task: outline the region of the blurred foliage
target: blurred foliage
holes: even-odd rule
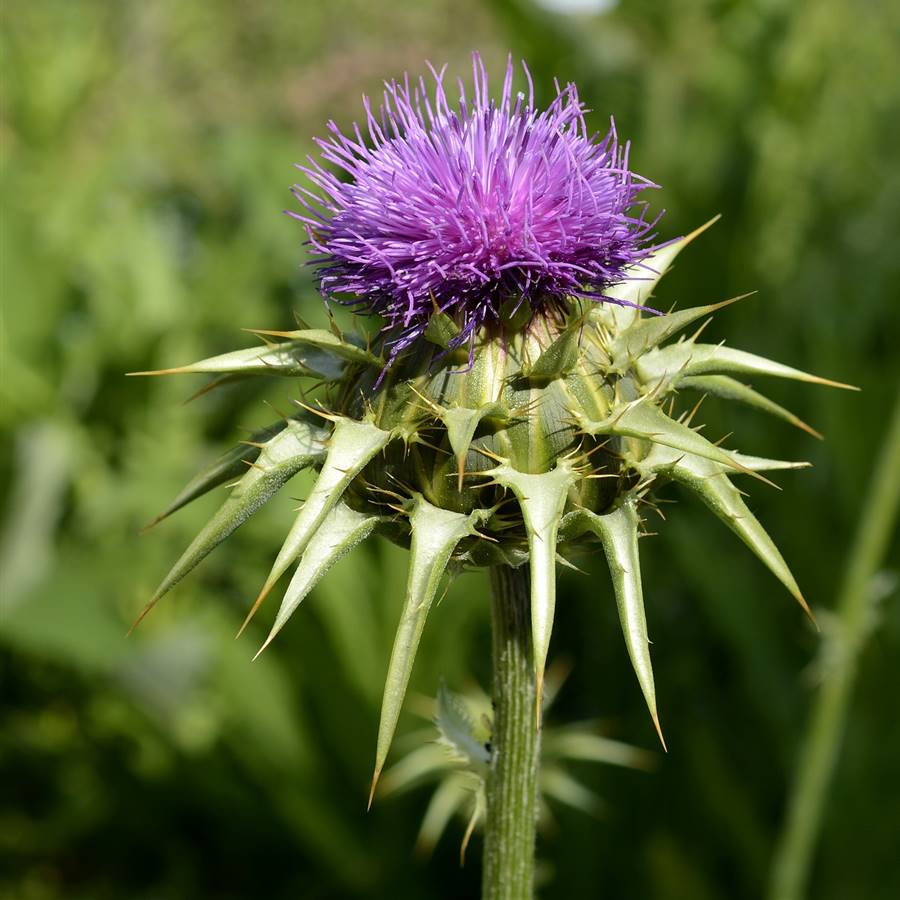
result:
[[[402,551],[374,544],[334,571],[272,648],[251,665],[265,622],[231,640],[280,541],[291,502],[276,502],[210,560],[127,641],[123,633],[152,588],[216,504],[210,497],[141,538],[137,534],[200,464],[290,400],[285,386],[232,388],[181,404],[198,384],[172,379],[125,379],[122,373],[182,362],[234,347],[239,327],[289,327],[294,310],[321,322],[297,227],[281,215],[293,169],[330,116],[347,124],[383,76],[421,71],[426,58],[465,71],[468,51],[478,46],[496,72],[507,48],[528,59],[544,101],[555,76],[576,79],[600,129],[613,112],[637,170],[662,184],[663,235],[683,233],[719,211],[725,216],[667,279],[665,298],[689,304],[758,289],[758,296],[721,314],[708,334],[864,388],[860,396],[777,384],[770,393],[828,435],[827,444],[708,400],[713,431],[736,433],[740,450],[813,461],[815,470],[782,477],[785,493],[754,491],[753,501],[816,608],[829,607],[898,379],[900,235],[900,5],[874,0],[861,9],[849,0],[691,0],[677,5],[625,0],[602,13],[563,14],[531,0],[294,3],[11,0],[0,9],[2,184],[2,528],[0,894],[24,898],[472,897],[477,893],[478,864],[458,868],[456,837],[446,837],[427,865],[411,853],[428,795],[415,792],[365,809],[381,686],[406,573]],[[607,802],[600,820],[560,812],[557,832],[541,839],[547,896],[691,899],[761,896],[807,705],[819,641],[775,582],[733,538],[688,504],[678,505],[648,549],[645,591],[669,753],[650,774],[591,766],[578,775]],[[821,899],[900,896],[895,840],[900,828],[900,733],[892,724],[900,651],[900,612],[888,590],[866,651],[812,888]],[[653,748],[653,735],[620,638],[604,567],[585,561],[589,577],[564,573],[552,654],[575,664],[556,711],[559,720],[603,717],[611,737]],[[454,584],[426,630],[413,685],[432,695],[441,677],[455,690],[488,678],[486,580],[469,574]]]

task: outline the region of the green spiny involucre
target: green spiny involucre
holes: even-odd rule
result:
[[[725,303],[660,314],[647,304],[676,255],[702,230],[654,249],[643,246],[649,225],[627,212],[647,183],[630,172],[613,136],[598,144],[587,137],[580,104],[570,85],[544,114],[510,95],[510,69],[499,108],[488,101],[486,78],[476,59],[475,100],[450,110],[439,77],[435,110],[421,111],[425,87],[390,86],[381,120],[368,116],[373,150],[339,135],[323,145],[325,159],[343,165],[354,179],[341,183],[314,162],[304,170],[327,196],[316,213],[305,188],[296,188],[312,244],[320,254],[320,285],[324,293],[354,291],[353,307],[383,315],[388,325],[368,343],[331,329],[260,333],[266,343],[165,372],[205,373],[228,378],[281,375],[325,384],[316,408],[298,402],[298,411],[228,453],[186,487],[161,518],[215,487],[237,479],[223,505],[163,580],[145,612],[302,469],[315,468],[319,477],[289,529],[250,616],[290,567],[294,569],[266,646],[330,566],[375,532],[410,549],[409,579],[386,681],[376,755],[376,779],[385,763],[424,625],[444,573],[494,565],[529,566],[533,647],[539,698],[553,628],[556,565],[583,553],[603,553],[608,563],[626,645],[654,723],[659,729],[638,558],[641,512],[656,487],[672,480],[689,488],[740,537],[804,608],[806,603],[784,560],[731,479],[806,465],[746,456],[705,439],[688,416],[672,415],[675,393],[713,394],[756,407],[810,431],[798,418],[737,379],[766,376],[835,384],[752,354],[699,340],[702,323]]]

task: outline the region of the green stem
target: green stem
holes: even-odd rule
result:
[[[860,653],[871,626],[872,580],[885,555],[897,515],[900,498],[900,397],[899,393],[896,407],[866,499],[837,604],[838,636],[842,646],[836,662],[829,670],[816,699],[805,741],[799,756],[796,779],[790,796],[786,821],[776,852],[769,892],[769,900],[799,900],[806,896],[810,867],[830,782],[839,752]]]
[[[540,732],[535,723],[536,688],[532,646],[530,607],[530,579],[527,565],[514,569],[502,565],[491,568],[492,595],[494,728],[492,737],[491,764],[487,785],[487,812],[484,849],[483,900],[529,900],[533,895],[535,832],[537,813],[537,778],[540,750]]]

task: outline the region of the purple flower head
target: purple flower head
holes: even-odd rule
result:
[[[623,278],[626,268],[643,260],[649,252],[652,227],[636,197],[652,183],[628,170],[628,144],[620,145],[613,124],[604,138],[589,135],[575,84],[562,88],[546,110],[535,109],[532,80],[523,62],[529,93],[513,93],[513,65],[509,59],[499,103],[490,97],[483,60],[474,53],[472,95],[459,80],[459,100],[452,106],[444,86],[444,71],[431,70],[435,84],[430,92],[423,78],[386,83],[383,103],[377,115],[366,97],[367,137],[355,123],[350,137],[329,121],[330,138],[317,140],[322,159],[346,173],[342,179],[313,159],[298,167],[321,193],[297,185],[292,189],[304,211],[289,214],[304,223],[317,258],[319,288],[324,296],[385,318],[390,360],[420,337],[436,309],[449,314],[460,328],[452,346],[471,343],[481,325],[500,321],[502,305],[527,303],[532,311],[565,307],[571,297],[603,298],[608,287]]]

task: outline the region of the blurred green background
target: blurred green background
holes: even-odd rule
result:
[[[197,469],[292,396],[284,383],[231,388],[182,404],[200,381],[123,378],[126,371],[173,365],[251,343],[239,327],[289,328],[294,311],[323,322],[297,225],[283,215],[294,170],[330,117],[349,125],[383,77],[422,72],[427,59],[464,73],[476,47],[497,76],[508,49],[529,61],[543,102],[551,96],[553,76],[576,80],[599,129],[613,113],[636,170],[662,184],[663,236],[681,235],[720,211],[724,219],[681,258],[660,293],[665,303],[705,303],[754,289],[759,295],[720,314],[707,335],[864,388],[859,395],[784,383],[764,387],[827,436],[825,444],[750,412],[707,401],[708,434],[726,434],[745,452],[813,461],[816,468],[779,477],[784,493],[753,486],[753,507],[782,548],[824,626],[817,638],[787,594],[740,543],[692,501],[670,507],[643,548],[647,610],[668,752],[650,773],[587,765],[576,772],[606,803],[596,818],[559,808],[539,847],[547,898],[755,899],[763,894],[814,686],[841,647],[829,615],[897,384],[900,331],[900,6],[892,2],[738,0],[543,0],[334,0],[330,2],[10,0],[2,6],[2,440],[0,827],[0,895],[13,898],[471,898],[478,895],[478,848],[460,869],[456,826],[427,861],[411,852],[429,791],[382,799],[365,814],[381,687],[405,580],[404,553],[374,542],[331,573],[267,654],[250,664],[273,608],[236,643],[233,636],[281,540],[294,503],[283,495],[204,564],[127,641],[123,634],[154,586],[218,502],[211,495],[142,537],[137,533]],[[823,900],[900,897],[900,731],[897,727],[900,615],[891,573],[883,574],[813,877],[813,894]],[[658,752],[626,654],[604,565],[586,559],[587,577],[563,572],[552,655],[574,666],[555,709],[556,721],[600,717],[609,735]],[[433,695],[441,676],[456,691],[489,678],[486,577],[462,576],[429,621],[412,688]]]

